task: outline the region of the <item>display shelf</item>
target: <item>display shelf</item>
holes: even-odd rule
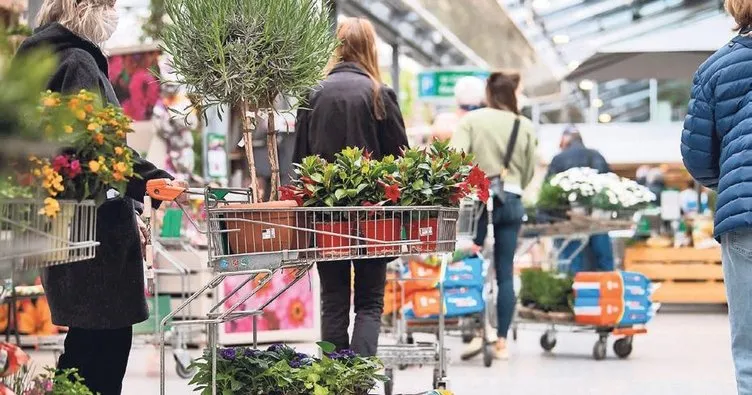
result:
[[[624,265],[626,270],[643,273],[655,283],[660,285],[653,296],[654,301],[662,303],[713,304],[726,303],[726,298],[721,261],[721,247],[705,249],[685,248],[658,248],[642,246],[635,246],[625,249]]]

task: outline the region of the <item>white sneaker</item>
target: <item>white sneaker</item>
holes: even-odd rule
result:
[[[483,352],[483,340],[479,337],[475,337],[467,346],[461,355],[461,360],[465,361],[473,358],[479,355]]]

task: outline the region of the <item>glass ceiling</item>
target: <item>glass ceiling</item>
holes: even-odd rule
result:
[[[572,70],[602,47],[625,39],[639,36],[660,29],[668,28],[718,14],[722,7],[723,0],[497,0],[537,51],[541,61],[545,63],[559,79],[563,79]],[[650,112],[648,100],[649,84],[645,81],[629,81],[621,80],[598,84],[598,106],[602,113],[608,112],[607,121],[646,121]],[[585,109],[591,105],[585,93],[570,83],[569,92],[563,92],[569,99],[570,103]]]

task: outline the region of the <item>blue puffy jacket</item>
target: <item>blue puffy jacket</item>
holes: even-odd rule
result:
[[[687,115],[681,140],[681,150],[685,166],[693,177],[702,184],[718,191],[718,196],[715,223],[715,235],[719,236],[727,232],[740,228],[752,228],[752,37],[739,35],[709,58],[696,73]]]

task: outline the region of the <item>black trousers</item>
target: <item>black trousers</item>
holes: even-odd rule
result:
[[[62,370],[74,368],[78,370],[79,375],[84,378],[84,382],[91,391],[103,395],[120,395],[122,390],[122,383],[125,375],[131,347],[133,330],[130,326],[126,328],[110,330],[93,330],[77,328],[70,328],[65,340],[65,349],[58,362],[57,369]]]
[[[351,348],[355,352],[362,356],[376,356],[384,303],[384,294],[386,278],[386,268],[389,260],[379,259],[371,260],[345,261],[319,263],[317,267],[319,273],[321,286],[322,326],[322,339],[335,345],[338,350]],[[349,340],[348,330],[350,322],[351,293],[352,278],[351,273],[353,265],[355,274],[354,283],[354,301],[355,320],[352,341]]]

